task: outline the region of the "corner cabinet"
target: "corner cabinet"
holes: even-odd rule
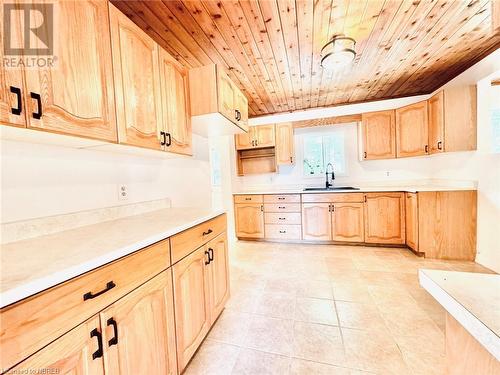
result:
[[[404,193],[388,193],[365,193],[364,211],[365,237],[365,243],[392,244],[405,244],[405,206]]]
[[[362,114],[362,122],[361,122],[363,138],[363,158],[366,160],[396,158],[395,127],[395,110],[389,110]]]
[[[428,154],[428,117],[427,100],[396,109],[396,154],[397,158],[423,155]]]

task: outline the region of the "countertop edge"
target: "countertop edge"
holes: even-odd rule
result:
[[[215,209],[210,214],[202,216],[194,220],[184,224],[141,240],[98,257],[85,262],[76,266],[70,267],[48,276],[32,280],[19,286],[1,293],[0,294],[0,308],[3,308],[51,288],[96,269],[165,239],[204,222],[226,213],[225,209]]]
[[[434,297],[438,303],[464,327],[486,350],[498,360],[500,361],[500,338],[470,311],[463,306],[462,304],[449,294],[429,276],[426,274],[425,269],[419,269],[419,279],[420,285]]]
[[[287,194],[324,194],[347,193],[360,193],[383,192],[405,192],[414,193],[421,192],[444,191],[477,191],[477,188],[473,187],[437,187],[427,186],[425,187],[384,187],[362,188],[358,190],[332,190],[304,191],[303,189],[291,190],[261,190],[233,192],[232,195],[246,195]]]

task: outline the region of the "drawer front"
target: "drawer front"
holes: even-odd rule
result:
[[[234,203],[263,203],[263,195],[235,195],[234,198]]]
[[[283,212],[296,212],[300,213],[301,211],[301,205],[298,203],[279,203],[275,204],[267,203],[268,204],[264,204],[264,212],[278,213]]]
[[[301,202],[300,198],[300,194],[284,194],[280,195],[274,194],[272,195],[264,195],[264,203],[299,203]]]
[[[266,224],[265,227],[265,239],[284,240],[301,240],[301,225],[282,225]]]
[[[301,223],[301,213],[271,213],[267,212],[269,213],[265,213],[265,223],[268,224],[289,224],[300,225]]]
[[[171,237],[170,239],[172,258],[172,264],[175,263],[220,234],[226,230],[226,214],[223,214]]]
[[[148,247],[133,254],[59,285],[5,308],[0,311],[1,331],[0,335],[1,361],[0,368],[6,369],[26,358],[52,341],[75,327],[165,269],[170,265],[170,256],[169,241],[165,240]],[[87,293],[91,293],[90,297],[84,297]]]
[[[364,197],[363,193],[323,193],[319,194],[302,194],[302,202],[307,203],[361,203],[364,201]]]

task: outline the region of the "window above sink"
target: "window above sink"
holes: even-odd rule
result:
[[[329,162],[333,164],[336,176],[341,176],[346,175],[345,135],[343,130],[331,130],[333,131],[319,133],[315,132],[308,133],[303,135],[303,173],[304,177],[323,177],[325,173],[325,169]]]

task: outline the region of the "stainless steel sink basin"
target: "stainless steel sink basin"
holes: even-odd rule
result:
[[[353,187],[347,186],[349,187],[344,186],[342,187],[332,187],[328,188],[320,187],[316,187],[304,188],[304,191],[326,191],[345,190],[359,190],[359,188]]]

